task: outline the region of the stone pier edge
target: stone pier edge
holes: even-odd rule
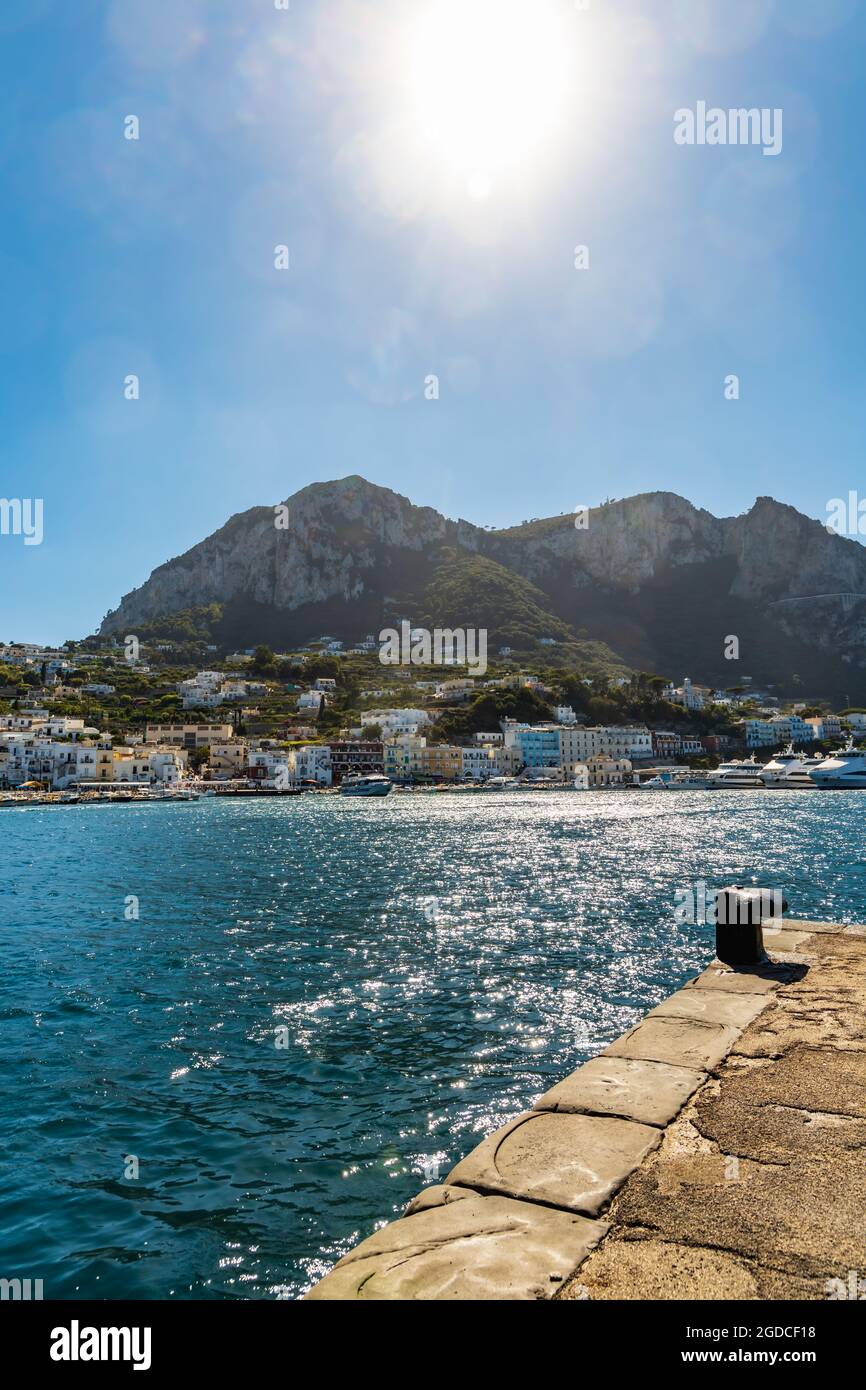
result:
[[[540,1097],[532,1108],[488,1136],[456,1165],[442,1183],[423,1189],[403,1213],[346,1254],[305,1296],[307,1300],[409,1299],[444,1300],[546,1300],[575,1285],[580,1268],[612,1228],[606,1217],[625,1180],[646,1165],[685,1106],[713,1083],[732,1049],[781,988],[805,976],[810,958],[803,950],[814,937],[866,936],[866,927],[786,919],[781,927],[763,930],[768,962],[758,969],[737,971],[716,961],[657,1006],[626,1033]]]

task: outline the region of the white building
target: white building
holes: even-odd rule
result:
[[[601,739],[600,751],[615,759],[627,759],[632,760],[651,759],[653,755],[652,736],[649,730],[644,726],[605,726],[600,729]]]
[[[575,726],[561,727],[559,732],[562,752],[562,767],[569,772],[576,766],[587,764],[589,760],[604,751],[602,741],[602,730],[596,727]]]
[[[33,712],[5,715],[0,715],[0,730],[23,732],[39,729],[43,727],[48,716],[48,711],[37,713]]]
[[[292,780],[296,782],[315,782],[321,785],[332,785],[331,749],[326,745],[304,745],[288,751],[289,772]]]
[[[0,781],[9,786],[20,786],[29,781],[41,781],[57,791],[86,782],[150,784],[176,784],[182,776],[183,756],[177,749],[113,747],[106,737],[98,743],[60,743],[42,735],[20,734],[0,737]]]
[[[180,781],[183,770],[182,756],[175,749],[156,749],[149,753],[149,767],[152,781],[165,785],[175,785]]]
[[[408,708],[388,708],[362,712],[363,726],[376,725],[381,728],[383,739],[388,739],[405,735],[414,735],[422,728],[431,722],[432,715],[427,710]]]
[[[155,724],[146,726],[145,742],[149,744],[179,746],[189,749],[196,749],[209,746],[216,742],[224,742],[232,737],[233,730],[230,724]]]
[[[645,726],[614,726],[596,727],[571,724],[529,726],[512,721],[503,721],[505,747],[520,747],[528,765],[558,767],[569,776],[574,766],[590,764],[591,760],[603,756],[611,759],[632,761],[649,760],[653,757],[652,735]]]
[[[776,731],[767,720],[747,719],[744,723],[745,742],[748,748],[773,747],[778,743],[778,735]]]
[[[485,780],[498,772],[498,766],[495,747],[472,746],[461,748],[462,775],[477,780]]]
[[[684,735],[681,738],[681,751],[684,756],[701,756],[707,752],[703,742],[699,737]]]
[[[789,743],[800,744],[811,742],[815,739],[815,731],[811,723],[803,720],[798,714],[788,716],[776,716],[766,720],[748,719],[744,720],[745,739],[748,748],[771,747]]]
[[[220,690],[207,690],[193,686],[182,690],[182,709],[214,709],[220,707],[224,702],[224,696]]]
[[[98,732],[86,729],[84,719],[79,718],[52,716],[44,723],[44,732],[54,737],[64,737]]]
[[[675,687],[672,683],[663,688],[662,697],[672,703],[680,704],[691,710],[702,710],[713,692],[707,687],[693,684],[689,677],[685,677],[681,687]]]
[[[812,727],[814,739],[820,741],[841,739],[843,734],[843,723],[849,726],[853,731],[866,731],[866,714],[845,716],[844,722],[837,714],[827,714],[822,716],[806,718],[805,723]]]
[[[291,782],[301,779],[295,778],[293,753],[278,749],[267,749],[265,750],[250,750],[248,756],[248,769],[250,777],[260,785],[272,788],[287,787]]]
[[[445,700],[466,700],[475,689],[475,681],[471,677],[440,682],[435,689],[435,698]]]
[[[554,718],[557,723],[563,725],[572,725],[576,723],[576,716],[575,712],[571,706],[556,706],[554,709]]]
[[[200,671],[193,678],[180,682],[176,688],[181,696],[183,708],[216,708],[224,701],[221,689],[224,678],[223,673],[212,671]]]

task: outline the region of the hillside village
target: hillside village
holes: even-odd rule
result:
[[[533,670],[528,655],[501,648],[483,679],[440,667],[382,666],[375,635],[349,647],[326,635],[296,651],[277,654],[265,647],[221,654],[214,647],[202,652],[209,665],[189,664],[185,644],[168,641],[136,644],[134,656],[116,639],[101,637],[55,649],[27,643],[0,644],[0,788],[57,791],[118,785],[173,787],[191,783],[269,792],[338,786],[348,774],[379,772],[402,785],[473,784],[515,778],[540,784],[566,782],[585,769],[589,787],[629,786],[661,767],[708,767],[747,750],[774,750],[790,743],[827,749],[849,732],[866,732],[866,711],[835,712],[803,703],[783,707],[771,692],[753,689],[747,677],[727,691],[642,673],[614,678],[584,677],[556,664],[556,642],[540,640]]]

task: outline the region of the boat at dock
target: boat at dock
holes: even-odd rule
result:
[[[388,795],[393,788],[390,779],[381,774],[374,773],[345,777],[340,785],[340,793],[344,796],[371,797],[383,797]]]
[[[837,789],[844,788],[866,788],[866,748],[855,747],[853,738],[849,738],[847,744],[841,749],[831,754],[809,770],[809,777],[816,787]]]
[[[751,758],[740,760],[733,760],[722,764],[708,773],[708,783],[711,788],[731,788],[736,789],[761,787],[765,785],[762,779],[763,767],[752,754]]]
[[[640,790],[658,791],[663,790],[675,791],[688,790],[707,790],[715,785],[708,776],[703,776],[695,773],[681,772],[677,773],[663,770],[655,776],[641,783]]]
[[[822,755],[807,755],[803,750],[795,751],[793,744],[789,743],[783,752],[776,755],[764,766],[761,776],[765,786],[775,788],[813,788],[817,785],[810,775],[811,770],[822,764],[825,760]]]

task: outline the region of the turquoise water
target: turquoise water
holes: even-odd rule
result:
[[[572,793],[432,794],[367,801],[334,797],[0,811],[0,1082],[5,1134],[0,1161],[0,1275],[43,1278],[45,1298],[295,1297],[361,1237],[397,1213],[439,1165],[443,1175],[463,1154],[702,967],[711,954],[712,927],[674,924],[674,892],[693,883],[756,882],[785,889],[795,916],[866,921],[865,793],[747,792],[678,794]],[[139,919],[126,920],[131,894],[139,899]]]

